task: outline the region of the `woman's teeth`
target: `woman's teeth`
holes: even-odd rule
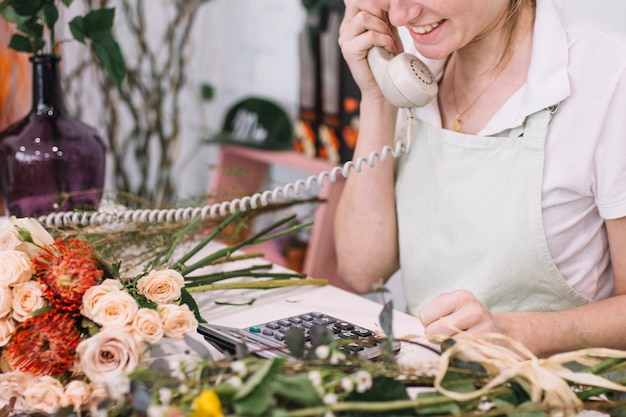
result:
[[[434,29],[439,26],[438,22],[432,24],[423,26],[412,27],[411,29],[415,32],[419,34],[423,34],[431,32]]]

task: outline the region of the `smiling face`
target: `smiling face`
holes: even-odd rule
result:
[[[427,58],[438,59],[444,58],[454,51],[462,48],[479,39],[496,38],[500,37],[500,29],[505,18],[510,5],[510,0],[383,0],[388,11],[390,23],[395,26],[407,28],[417,50]]]

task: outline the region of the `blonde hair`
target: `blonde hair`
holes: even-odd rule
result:
[[[524,7],[529,7],[533,9],[536,7],[536,0],[509,0],[509,9],[503,23],[503,28],[502,32],[503,34],[502,40],[503,52],[513,45],[511,45],[517,24],[524,9]],[[501,58],[502,60],[506,54],[502,52]]]

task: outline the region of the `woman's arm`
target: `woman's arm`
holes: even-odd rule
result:
[[[365,166],[359,174],[351,170],[338,205],[335,221],[335,239],[340,275],[349,287],[358,292],[370,292],[373,284],[386,279],[398,268],[398,251],[395,210],[394,183],[394,164],[391,160],[384,163],[376,161],[373,170]],[[381,151],[384,146],[393,145],[398,110],[385,100],[373,77],[367,61],[367,51],[373,46],[381,46],[393,53],[400,52],[402,47],[396,30],[388,24],[386,13],[372,0],[346,0],[346,10],[340,30],[339,43],[344,57],[361,92],[359,136],[354,154],[355,158],[368,156],[371,151]]]
[[[520,341],[536,354],[542,356],[589,347],[602,347],[620,349],[626,349],[626,265],[626,217],[618,219],[606,221],[614,278],[615,296],[568,310],[551,312],[529,312],[491,313],[467,291],[458,291],[442,294],[422,309],[419,316],[425,327],[426,334],[442,334],[457,337],[483,332],[502,332]]]

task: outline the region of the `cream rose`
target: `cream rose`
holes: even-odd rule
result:
[[[91,398],[92,388],[88,383],[80,380],[71,380],[65,387],[62,405],[64,407],[72,406],[74,410],[78,412],[84,406],[88,404]]]
[[[121,290],[115,290],[102,295],[93,306],[91,313],[93,321],[105,328],[121,328],[129,325],[133,320],[139,308],[134,298],[126,292]]]
[[[159,304],[167,304],[179,299],[181,296],[181,290],[184,286],[184,278],[179,272],[169,269],[152,271],[148,275],[141,278],[137,281],[137,290],[141,293],[149,300]]]
[[[0,287],[7,287],[30,280],[34,272],[30,258],[23,252],[16,250],[9,250],[0,252]]]
[[[13,295],[11,288],[5,287],[0,287],[0,318],[8,316],[11,311],[12,307]]]
[[[140,308],[136,314],[131,327],[133,332],[143,341],[154,344],[161,340],[164,334],[163,324],[162,324],[160,315],[156,310],[145,308]]]
[[[15,406],[17,410],[24,410],[26,407],[22,394],[25,389],[35,377],[31,374],[16,371],[12,372],[0,373],[0,400],[4,401],[8,401],[15,397],[17,400]]]
[[[177,338],[183,338],[183,335],[197,330],[198,322],[193,313],[187,305],[180,305],[166,304],[164,305],[160,305],[157,309],[161,317],[164,329],[164,334],[166,337]]]
[[[111,292],[115,292],[121,290],[123,287],[121,283],[117,280],[111,279],[106,279],[101,284],[88,288],[83,295],[81,309],[81,314],[89,319],[94,320],[94,309],[102,296]]]
[[[16,322],[10,317],[0,318],[0,347],[7,345],[11,338],[16,327]]]
[[[44,297],[39,283],[36,281],[27,281],[27,282],[20,284],[14,286],[12,290],[12,316],[17,322],[22,322],[32,315],[31,313],[48,305],[48,303]]]
[[[76,350],[79,358],[81,369],[91,382],[97,384],[104,384],[108,380],[135,370],[141,360],[141,355],[140,350],[142,346],[136,342],[132,334],[127,331],[116,329],[104,329],[95,335],[79,343]]]
[[[53,244],[54,240],[44,227],[36,220],[32,218],[17,218],[13,215],[11,218],[0,225],[0,251],[11,250],[16,250],[24,252],[31,259],[38,253],[41,246]],[[18,228],[25,229],[30,235],[33,243],[23,241],[18,232]]]
[[[64,388],[60,381],[50,376],[42,376],[35,379],[28,384],[23,391],[24,401],[29,410],[36,410],[50,414],[54,413],[60,409],[64,400]]]

